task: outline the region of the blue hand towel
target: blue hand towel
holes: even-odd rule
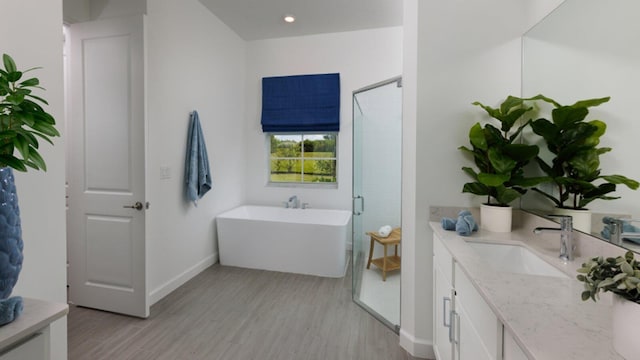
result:
[[[478,226],[469,210],[463,210],[458,213],[458,218],[456,219],[445,217],[441,218],[441,225],[443,229],[452,231],[454,230],[460,235],[464,236],[468,236],[474,231],[478,231]]]
[[[197,111],[193,111],[190,116],[190,124],[188,133],[185,166],[185,174],[186,194],[187,200],[192,201],[197,207],[197,200],[203,197],[205,193],[212,189],[213,185],[209,167],[208,157],[205,143]]]
[[[449,231],[455,230],[456,226],[456,220],[451,218],[449,218],[445,217],[441,219],[441,225],[444,230],[451,230]]]
[[[7,324],[13,321],[22,313],[23,309],[23,300],[21,296],[16,296],[1,300],[0,301],[0,326]]]
[[[458,218],[456,224],[455,229],[458,235],[464,236],[468,236],[474,231],[478,231],[478,226],[470,212],[467,210],[463,210],[458,214]]]

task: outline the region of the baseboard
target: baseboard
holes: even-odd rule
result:
[[[218,261],[218,253],[214,253],[172,279],[155,289],[149,293],[149,301],[152,306],[154,304],[197,275],[204,270],[214,264]]]
[[[432,342],[422,339],[418,339],[414,336],[410,334],[403,329],[400,329],[399,340],[400,346],[413,356],[418,358],[429,359],[435,359]]]

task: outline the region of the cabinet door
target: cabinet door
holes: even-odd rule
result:
[[[452,318],[453,298],[453,290],[443,273],[437,266],[434,266],[434,322],[434,352],[438,360],[452,360],[453,343],[451,342],[453,334],[450,326]]]
[[[468,333],[469,335],[476,334],[479,338],[480,342],[491,359],[498,359],[502,349],[502,325],[498,320],[492,310],[477,290],[471,281],[456,262],[454,271],[456,288],[456,312],[461,313],[463,308],[469,323],[474,329],[473,333]],[[461,324],[461,333],[470,330]],[[474,359],[473,356],[462,359]]]
[[[523,351],[515,341],[511,335],[508,331],[504,330],[504,347],[503,360],[528,360],[527,356],[525,355]]]
[[[433,304],[433,314],[434,352],[438,360],[451,360],[453,355],[453,345],[452,340],[453,334],[450,325],[454,307],[453,268],[453,259],[451,255],[444,246],[438,236],[434,234],[433,251],[434,258],[433,265],[433,287],[434,291]]]
[[[495,360],[495,358],[490,355],[482,341],[482,340],[464,307],[459,303],[457,303],[455,313],[455,344],[456,360]]]

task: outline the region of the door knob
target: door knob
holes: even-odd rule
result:
[[[134,205],[130,206],[123,206],[123,208],[132,208],[137,210],[140,211],[144,208],[144,205],[140,202],[136,202]]]

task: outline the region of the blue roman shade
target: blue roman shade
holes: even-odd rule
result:
[[[338,73],[327,74],[302,75],[292,76],[268,77],[262,78],[262,116],[261,121],[263,132],[339,132],[340,106],[340,81]]]

